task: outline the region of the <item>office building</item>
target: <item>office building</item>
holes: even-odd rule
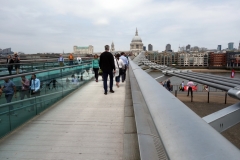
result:
[[[234,48],[234,43],[233,42],[229,42],[228,45],[228,50],[233,50]]]
[[[148,44],[148,51],[153,51],[153,46],[150,44]]]
[[[166,45],[166,50],[164,51],[171,51],[171,45],[169,44]]]
[[[146,51],[146,46],[143,46],[143,51]]]
[[[226,53],[217,53],[211,52],[210,54],[209,52],[209,57],[210,61],[209,62],[209,66],[216,67],[221,67],[226,66]]]
[[[239,44],[238,50],[240,51],[240,41]]]
[[[218,45],[217,50],[217,51],[221,51],[221,45]]]

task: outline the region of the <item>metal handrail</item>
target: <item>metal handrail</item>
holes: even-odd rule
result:
[[[144,98],[159,135],[163,142],[165,148],[170,159],[186,160],[199,159],[237,159],[240,157],[240,153],[237,148],[203,120],[203,119],[198,116],[184,104],[171,93],[161,86],[158,82],[145,72],[138,66],[129,59],[131,67]]]
[[[9,76],[0,77],[0,80],[3,80],[7,78],[10,79],[18,77],[23,76],[34,74],[45,72],[56,70],[68,68],[77,67],[82,65],[91,64],[91,62],[82,64],[75,65],[60,67],[58,67],[50,69],[37,71],[25,73],[18,74]]]

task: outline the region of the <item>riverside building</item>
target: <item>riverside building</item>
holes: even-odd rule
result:
[[[73,53],[76,54],[93,54],[94,48],[92,45],[87,46],[89,47],[77,46],[73,46]]]

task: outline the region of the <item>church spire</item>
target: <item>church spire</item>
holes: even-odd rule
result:
[[[136,32],[135,36],[138,36],[138,31],[136,27]]]

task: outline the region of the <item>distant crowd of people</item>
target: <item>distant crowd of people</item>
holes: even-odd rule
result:
[[[120,87],[120,80],[121,80],[123,84],[126,78],[126,72],[128,68],[129,62],[128,63],[128,58],[124,52],[121,52],[121,54],[118,53],[113,56],[113,54],[109,52],[109,45],[105,45],[105,51],[102,53],[101,54],[99,58],[97,54],[94,55],[93,64],[93,69],[95,76],[95,81],[98,82],[99,72],[101,71],[103,82],[104,94],[107,95],[108,91],[108,86],[107,81],[109,76],[110,81],[109,88],[109,92],[114,93],[113,86],[113,79],[115,76],[116,86],[119,87]]]
[[[70,53],[68,57],[69,62],[69,66],[74,65],[74,57],[72,53]],[[62,67],[64,66],[64,56],[63,58],[62,54],[60,54],[58,60],[59,66]],[[80,64],[82,63],[82,59],[79,55],[76,59],[76,61],[79,65]]]
[[[18,54],[16,53],[15,52],[13,56],[9,55],[8,55],[6,63],[7,63],[7,67],[8,69],[9,75],[12,75],[12,71],[15,66],[16,75],[17,74],[19,74],[20,68],[20,58]]]
[[[169,78],[167,81],[161,82],[159,83],[168,90],[171,91],[173,91],[173,85],[172,87],[171,82]],[[187,96],[189,96],[189,91],[192,97],[193,90],[193,86],[198,86],[196,85],[191,81],[189,79],[189,81],[186,86],[187,90],[188,91]],[[182,82],[179,86],[179,91],[185,91],[185,85],[183,80]],[[206,85],[204,85],[204,88],[207,92],[208,90],[208,86]]]

